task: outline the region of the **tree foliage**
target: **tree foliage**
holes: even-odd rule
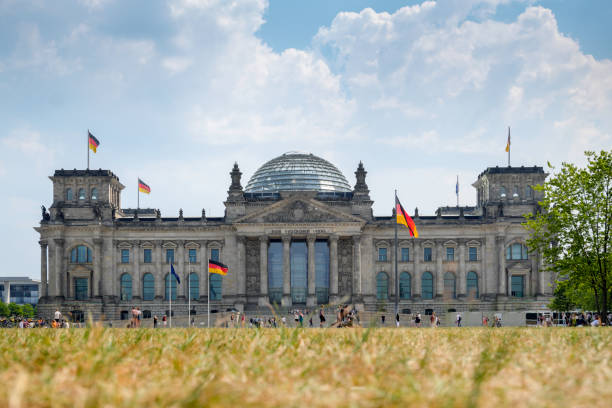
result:
[[[544,193],[544,198],[540,203],[541,211],[527,215],[526,225],[531,234],[528,245],[542,254],[546,269],[555,273],[564,280],[563,294],[573,300],[585,303],[584,295],[589,298],[605,320],[612,295],[612,245],[611,241],[612,211],[612,151],[601,151],[600,153],[586,152],[588,162],[586,168],[580,168],[573,164],[563,163],[558,173],[549,179],[544,185],[534,187]]]
[[[12,302],[8,304],[9,314],[12,316],[21,316],[22,314],[22,310],[21,306],[15,303]]]
[[[35,315],[35,311],[34,307],[30,304],[25,304],[21,307],[22,311],[22,316],[26,318],[33,318]]]
[[[10,315],[9,309],[8,307],[4,302],[0,301],[0,316],[5,317],[11,316]]]

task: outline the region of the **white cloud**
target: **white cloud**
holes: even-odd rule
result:
[[[44,153],[46,155],[53,151],[49,147],[44,145],[41,141],[40,133],[29,129],[18,129],[10,132],[9,135],[4,138],[0,139],[3,146],[17,150],[21,153],[31,156],[36,156]]]

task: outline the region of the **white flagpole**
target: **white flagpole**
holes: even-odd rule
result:
[[[190,289],[190,284],[191,264],[191,259],[189,255],[189,270],[187,278],[188,282],[188,323],[189,327],[191,327],[190,310],[190,302],[191,298]]]
[[[207,327],[210,328],[210,273],[208,267],[209,269],[209,258],[207,258],[207,284],[208,289],[207,298],[208,303],[207,306],[207,317],[208,315],[207,321],[208,319]]]
[[[89,161],[90,163],[89,158],[90,155],[89,150],[89,135],[90,133],[88,128],[87,139],[86,147],[87,149],[87,170],[89,170],[89,165],[90,167]]]
[[[169,326],[171,329],[172,325],[172,312],[171,308],[172,288],[172,282],[174,278],[172,275],[171,271],[170,269],[169,276],[169,286],[168,290],[169,304]]]

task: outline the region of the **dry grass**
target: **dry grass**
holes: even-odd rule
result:
[[[179,407],[220,406],[260,407],[377,406],[446,406],[450,407],[491,406],[609,406],[612,399],[612,329],[570,329],[485,328],[441,329],[203,329],[139,330],[94,328],[66,330],[2,330],[0,340],[0,406],[21,407],[175,406]]]

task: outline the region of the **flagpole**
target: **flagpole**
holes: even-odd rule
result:
[[[457,207],[459,207],[459,189],[458,178],[458,174],[457,176],[456,189],[457,203]]]
[[[171,273],[171,270],[169,273],[169,289],[168,287],[169,295],[169,326],[171,329],[172,325],[172,313],[171,306],[172,290],[172,286],[171,282],[172,282],[174,278]],[[172,267],[172,262],[171,264],[171,269]]]
[[[90,133],[88,128],[87,138],[86,141],[87,159],[87,170],[89,170],[90,164],[90,160],[89,155],[90,157],[89,148],[89,135]]]
[[[190,302],[191,298],[190,291],[190,284],[191,264],[191,259],[189,255],[189,270],[187,278],[188,282],[188,323],[189,327],[191,327],[190,316]]]
[[[140,184],[139,180],[140,180],[138,177],[137,184],[137,210],[139,210],[139,198],[140,188]]]
[[[511,143],[510,134],[510,126],[508,126],[508,167],[511,167],[510,160]]]
[[[394,212],[395,216],[394,225],[395,243],[394,241],[395,247],[395,255],[394,259],[395,275],[395,317],[399,312],[399,291],[398,268],[398,235],[397,212],[397,205],[398,201],[397,196],[397,190],[395,190],[395,200],[394,198],[395,205]]]
[[[210,273],[208,267],[209,269],[209,258],[207,257],[207,284],[208,291],[207,296],[207,312],[208,320],[207,327],[210,328]]]

